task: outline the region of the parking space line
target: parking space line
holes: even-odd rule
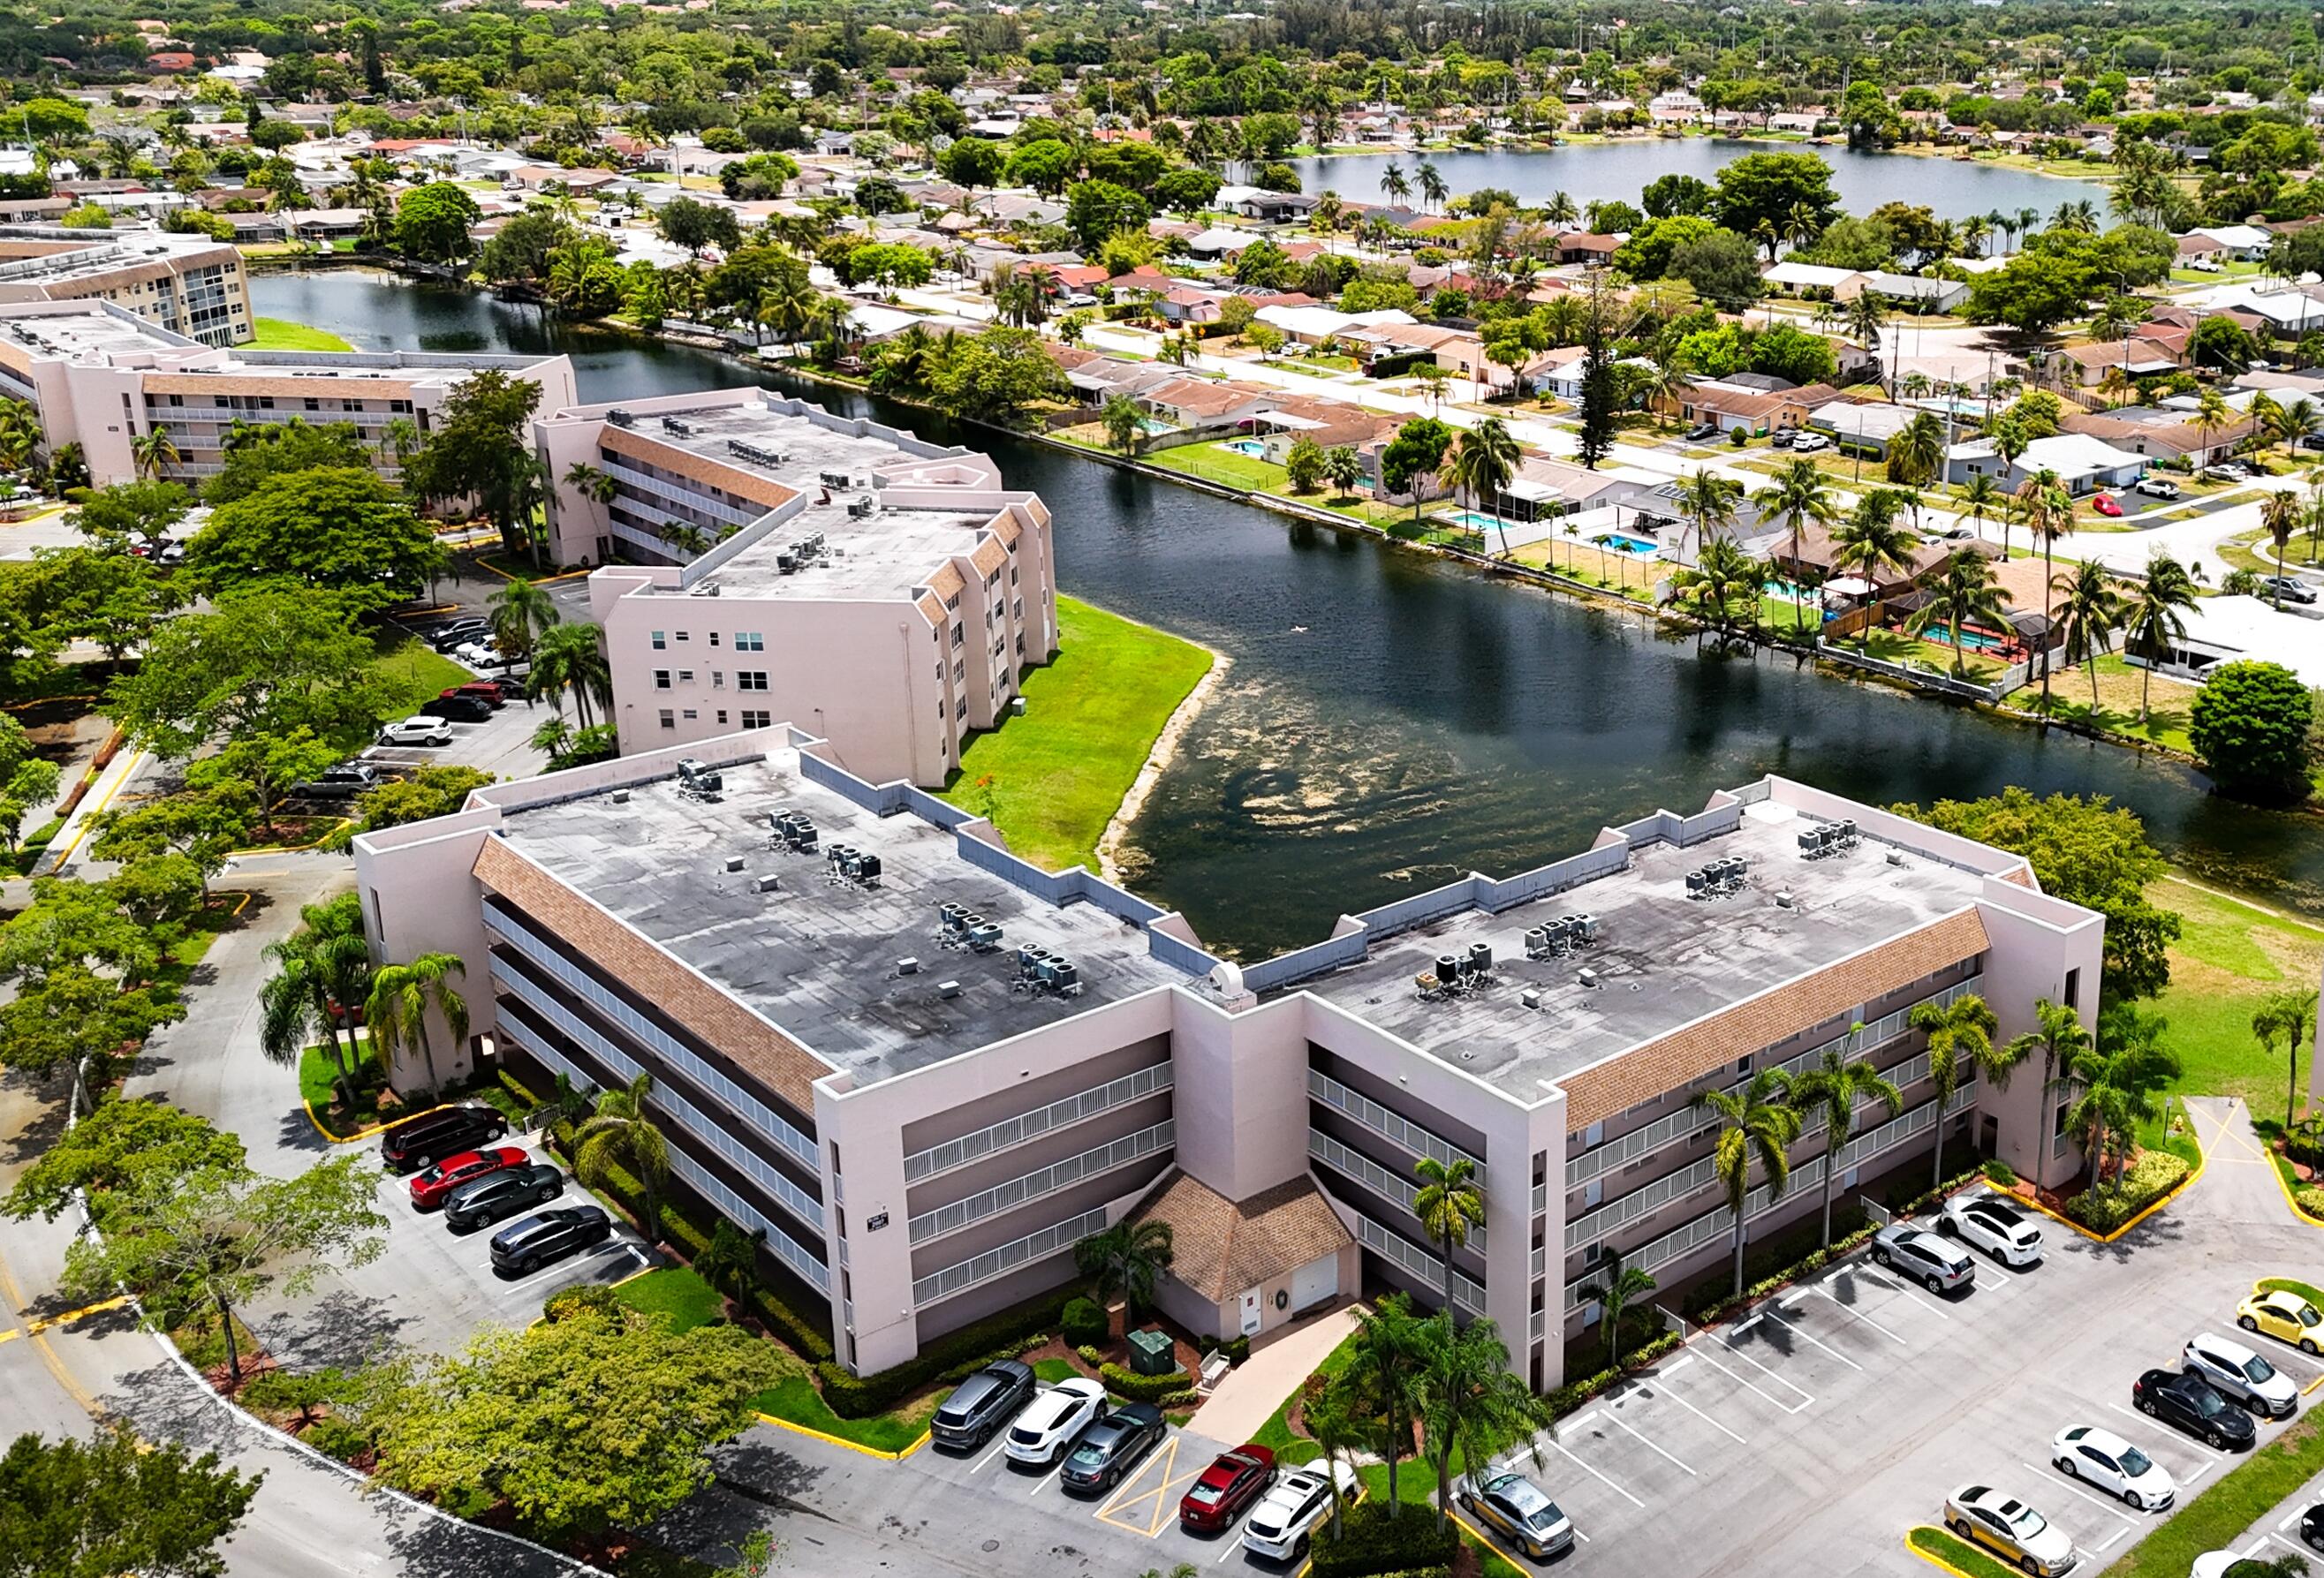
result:
[[[1553,1438],[1548,1444],[1584,1472],[1628,1500],[1635,1507],[1643,1510],[1646,1504],[1597,1470]]]
[[[1875,1275],[1868,1269],[1861,1271],[1852,1271],[1851,1274],[1902,1296],[1941,1318],[1950,1321],[1954,1317],[1951,1313],[1919,1292],[1899,1282],[1890,1280],[1884,1275]]]
[[[999,1437],[992,1447],[970,1468],[969,1472],[972,1476],[981,1471],[1004,1452],[1007,1445],[1007,1430],[999,1433]]]
[[[1820,1283],[1815,1285],[1815,1290],[1822,1293],[1826,1299],[1852,1318],[1860,1322],[1901,1345],[1910,1346],[1905,1339],[1860,1312],[1851,1308],[1840,1300],[1825,1287]]]
[[[2324,1361],[2307,1354],[2288,1344],[2271,1344],[2262,1354],[2273,1365],[2280,1365],[2282,1359],[2289,1359],[2303,1366],[2314,1369],[2324,1369]]]
[[[2276,1525],[2276,1532],[2280,1533],[2290,1527],[2303,1516],[2304,1509],[2296,1508]]]
[[[1157,1537],[1167,1518],[1168,1492],[1173,1487],[1173,1473],[1182,1436],[1173,1433],[1166,1443],[1165,1450],[1152,1454],[1110,1501],[1093,1514],[1100,1521],[1150,1539]],[[1143,1525],[1122,1521],[1114,1515],[1150,1500],[1153,1503],[1153,1517]],[[1144,1479],[1148,1469],[1157,1463],[1163,1469],[1155,1489],[1132,1494],[1130,1489]]]
[[[1038,1496],[1045,1486],[1060,1472],[1065,1454],[1062,1446],[1051,1463],[1036,1480],[1031,1489],[1028,1493],[1028,1499]]]
[[[1620,1428],[1651,1450],[1692,1477],[1699,1477],[1691,1467],[1621,1419],[1613,1417],[1609,1411],[1608,1417],[1610,1423]]]
[[[1669,1384],[1665,1376],[1656,1382],[1659,1390],[1647,1390],[1646,1395],[1652,1398],[1672,1401],[1705,1422],[1738,1445],[1748,1445],[1747,1438],[1693,1406]]]
[[[2218,1461],[2228,1461],[2229,1454],[2211,1448],[2207,1445],[2182,1435],[2173,1437],[2180,1444],[2202,1453]],[[2125,1415],[2151,1428],[2160,1422],[2117,1404],[2110,1403],[2107,1405],[2115,1411]]]
[[[1751,1363],[1772,1380],[1798,1394],[1803,1401],[1796,1405],[1788,1405],[1747,1379],[1728,1369],[1705,1353],[1699,1355],[1712,1367],[1788,1415],[1794,1415],[1814,1403],[1813,1396],[1730,1345],[1721,1343],[1732,1355]]]
[[[2038,1469],[2021,1460],[2021,1464],[2038,1477],[2046,1477],[2058,1487],[2103,1510],[2121,1523],[2126,1530],[2135,1527],[2135,1521],[2110,1503],[2102,1500],[2071,1482],[2062,1472],[2053,1467],[2046,1476]],[[2104,1545],[2090,1547],[2094,1550],[2104,1549]]]
[[[1784,1320],[1772,1311],[1768,1311],[1768,1317],[1841,1362],[1851,1369],[1862,1372],[1863,1367],[1807,1332],[1802,1327]]]

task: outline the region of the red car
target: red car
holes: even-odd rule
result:
[[[2120,503],[2111,495],[2102,492],[2094,495],[2092,502],[2094,509],[2100,515],[2110,517],[2119,517],[2124,513]]]
[[[439,692],[439,699],[467,697],[481,701],[496,709],[504,704],[508,698],[506,691],[498,682],[486,680],[467,682]]]
[[[1272,1484],[1277,1475],[1273,1450],[1253,1443],[1222,1454],[1201,1475],[1182,1499],[1179,1513],[1182,1528],[1191,1532],[1214,1533],[1225,1529]]]
[[[426,1211],[440,1207],[449,1193],[459,1185],[504,1170],[524,1165],[531,1159],[519,1147],[501,1147],[484,1151],[456,1153],[415,1174],[410,1180],[410,1199],[416,1209]]]

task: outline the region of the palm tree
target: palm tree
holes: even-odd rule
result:
[[[1912,417],[1888,445],[1887,469],[1890,478],[1917,490],[1940,479],[1946,463],[1947,448],[1944,424],[1933,412],[1923,410]],[[1920,503],[1916,491],[1911,502],[1917,525]]]
[[[2005,494],[1993,477],[1981,472],[1973,473],[1954,489],[1961,511],[1974,522],[1978,537],[1982,540],[1982,527],[1988,517],[2001,513],[2006,507]]]
[[[1861,578],[1877,596],[1877,589],[1894,574],[1910,574],[1921,543],[1917,535],[1896,523],[1881,491],[1865,497],[1849,518],[1832,533],[1832,569]],[[1864,648],[1868,653],[1869,619],[1861,633]]]
[[[618,494],[618,482],[611,473],[586,461],[576,461],[569,465],[563,478],[564,484],[576,491],[585,499],[601,505],[610,504]]]
[[[1666,601],[1687,608],[1696,617],[1698,647],[1702,628],[1715,628],[1724,638],[1739,621],[1738,606],[1748,610],[1751,628],[1756,632],[1758,623],[1757,595],[1766,577],[1766,568],[1730,539],[1721,537],[1703,544],[1692,566],[1681,568],[1673,575]]]
[[[2294,987],[2274,991],[2264,998],[2251,1019],[2252,1031],[2261,1042],[2264,1056],[2269,1054],[2278,1035],[2284,1040],[2291,1067],[2284,1130],[2288,1133],[2299,1117],[2300,1055],[2309,1045],[2319,997],[2316,989]]]
[[[2124,601],[2103,566],[2094,560],[2083,562],[2076,570],[2058,573],[2050,590],[2064,595],[2064,604],[2059,612],[2064,638],[2061,644],[2069,663],[2082,663],[2089,672],[2092,693],[2092,716],[2095,720],[2099,706],[2097,665],[2098,656],[2111,649],[2112,634],[2122,626],[2126,613]]]
[[[2291,537],[2300,524],[2301,508],[2296,499],[2288,491],[2270,493],[2260,508],[2260,521],[2275,547],[2276,583],[2273,592],[2274,605],[2280,612],[2282,607],[2284,553]]]
[[[1957,679],[1964,671],[1960,634],[1963,624],[1977,620],[1995,627],[2006,626],[2007,614],[1990,567],[1981,555],[1964,549],[1950,556],[1936,579],[1925,587],[1930,598],[1907,619],[1907,632],[1918,638],[1934,626],[1943,626],[1953,648],[1952,671]]]
[[[2044,561],[2044,617],[2042,711],[2046,719],[2050,702],[2052,642],[2051,637],[2055,626],[2051,583],[2054,578],[2053,542],[2070,527],[2072,518],[2072,503],[2054,472],[2045,466],[2026,478],[2016,491],[2020,510],[2031,535],[2042,544]]]
[[[1743,493],[1742,484],[1715,473],[1706,467],[1701,467],[1678,483],[1677,500],[1682,512],[1694,523],[1697,537],[1697,558],[1715,533],[1724,535],[1735,524],[1737,501]]]
[[[1339,498],[1344,500],[1350,497],[1361,477],[1361,459],[1352,445],[1336,445],[1326,452],[1324,470]]]
[[[1582,1289],[1582,1298],[1600,1305],[1600,1322],[1606,1335],[1608,1370],[1618,1370],[1621,1361],[1620,1327],[1631,1307],[1655,1292],[1658,1285],[1651,1274],[1640,1268],[1626,1265],[1622,1252],[1610,1247],[1602,1252],[1597,1280]]]
[[[0,470],[24,471],[40,446],[43,436],[36,408],[27,399],[15,397],[0,397]]]
[[[1485,1205],[1482,1190],[1473,1180],[1474,1161],[1462,1156],[1448,1163],[1425,1156],[1416,1162],[1414,1172],[1422,1182],[1413,1203],[1413,1212],[1432,1240],[1443,1250],[1445,1311],[1452,1310],[1456,1270],[1453,1253],[1466,1243],[1473,1229],[1484,1223]]]
[[[1725,1191],[1726,1202],[1733,1219],[1733,1297],[1742,1296],[1746,1214],[1754,1161],[1765,1174],[1771,1201],[1782,1196],[1790,1177],[1788,1148],[1800,1131],[1800,1115],[1787,1104],[1784,1078],[1775,1069],[1762,1069],[1738,1091],[1709,1088],[1697,1095],[1695,1106],[1711,1115],[1720,1127],[1712,1155],[1715,1174]]]
[[[166,424],[154,424],[145,432],[133,437],[131,446],[134,468],[141,474],[158,481],[165,467],[180,463],[181,457]]]
[[[1432,207],[1443,202],[1450,190],[1434,163],[1424,160],[1417,167],[1416,177],[1417,187],[1425,206]]]
[[[1443,464],[1440,476],[1472,506],[1480,498],[1486,501],[1501,539],[1502,553],[1507,554],[1506,528],[1500,514],[1501,495],[1517,471],[1522,454],[1505,420],[1489,417],[1460,435],[1456,447]]]
[[[539,636],[562,620],[561,611],[552,598],[535,583],[522,579],[512,581],[490,597],[492,631],[497,647],[503,655],[513,657],[529,657]]]
[[[2298,442],[2315,431],[2320,420],[2319,408],[2312,400],[2302,398],[2279,407],[2269,425],[2270,436],[2282,439],[2285,445],[2288,458],[2295,457]]]
[[[1452,1463],[1456,1453],[1470,1465],[1489,1462],[1516,1444],[1526,1443],[1536,1468],[1542,1460],[1537,1437],[1553,1425],[1555,1416],[1547,1400],[1510,1368],[1510,1354],[1495,1322],[1484,1317],[1461,1326],[1447,1313],[1426,1324],[1423,1341],[1422,1414],[1427,1453],[1436,1471],[1438,1528],[1447,1528],[1452,1505]]]
[[[1803,531],[1806,524],[1828,525],[1835,517],[1837,506],[1824,472],[1811,460],[1794,458],[1787,463],[1772,483],[1752,495],[1751,500],[1766,517],[1784,521],[1790,532],[1790,564],[1795,574],[1803,563]]]
[[[1399,1461],[1411,1451],[1410,1419],[1415,1409],[1424,1405],[1423,1372],[1427,1353],[1426,1329],[1430,1323],[1413,1314],[1407,1295],[1394,1292],[1380,1298],[1373,1311],[1356,1310],[1356,1329],[1349,1339],[1350,1362],[1343,1374],[1367,1400],[1368,1409],[1387,1419],[1387,1436],[1381,1444],[1387,1461],[1389,1518],[1400,1517],[1401,1503],[1397,1487]]]
[[[1379,188],[1384,195],[1400,205],[1411,192],[1411,183],[1397,162],[1391,161],[1383,167],[1379,180]]]
[[[422,953],[408,964],[382,966],[373,974],[364,1015],[373,1045],[392,1070],[396,1054],[416,1049],[422,1054],[431,1090],[440,1086],[428,1022],[430,1008],[440,1014],[455,1047],[467,1040],[469,1019],[466,998],[448,982],[465,975],[465,964],[457,955],[445,950]]]
[[[553,760],[566,754],[572,745],[575,733],[573,727],[559,712],[543,719],[530,737],[529,743],[533,748]]]
[[[1127,1220],[1083,1239],[1074,1246],[1077,1268],[1091,1280],[1093,1292],[1101,1303],[1108,1302],[1119,1292],[1132,1310],[1151,1306],[1156,1282],[1175,1261],[1172,1229],[1167,1222],[1150,1219],[1137,1221]]]
[[[558,624],[542,631],[535,640],[527,687],[529,695],[550,697],[561,711],[564,695],[569,691],[573,695],[576,716],[583,729],[590,727],[592,699],[610,711],[613,692],[610,666],[601,645],[599,626],[582,621]]]
[[[1943,1182],[1942,1159],[1947,1106],[1957,1088],[1964,1060],[1972,1072],[1986,1077],[1997,1058],[1993,1036],[1997,1032],[1998,1021],[1989,1005],[1977,994],[1963,994],[1946,1005],[1926,1001],[1914,1006],[1907,1015],[1910,1026],[1924,1032],[1937,1109],[1932,1188]]]
[[[640,1071],[624,1088],[606,1091],[598,1096],[594,1115],[582,1123],[574,1134],[576,1172],[585,1184],[604,1188],[618,1167],[637,1179],[642,1189],[641,1225],[650,1243],[660,1242],[659,1197],[669,1174],[669,1151],[666,1138],[649,1115],[646,1102],[654,1084],[651,1075]]]
[[[2160,1015],[2126,1004],[2105,1015],[2097,1045],[2080,1048],[2062,1069],[2062,1079],[2078,1089],[2063,1118],[2066,1129],[2086,1134],[2094,1182],[2103,1181],[2107,1156],[2115,1156],[2117,1177],[2139,1121],[2161,1117],[2163,1093],[2181,1071],[2177,1060],[2158,1045],[2168,1023]],[[2305,994],[2310,1009],[2316,994]]]
[[[2197,600],[2196,589],[2183,564],[2159,549],[2150,557],[2144,579],[2132,594],[2125,624],[2126,642],[2130,647],[2144,648],[2147,661],[2143,668],[2139,721],[2143,726],[2148,720],[2152,672],[2167,648],[2188,635],[2183,614],[2193,610]]]
[[[2043,1069],[2039,1106],[2044,1120],[2037,1123],[2036,1192],[2046,1188],[2046,1170],[2052,1145],[2046,1122],[2050,1092],[2056,1087],[2058,1070],[2086,1053],[2091,1040],[2074,1008],[2043,998],[2035,1003],[2036,1028],[2015,1038],[2005,1046],[1994,1075],[1995,1083],[2006,1089],[2011,1070],[2038,1050],[2043,1056]]]
[[[1327,1386],[1320,1394],[1304,1403],[1302,1415],[1305,1429],[1314,1443],[1332,1496],[1330,1520],[1334,1537],[1342,1531],[1343,1503],[1337,1468],[1343,1462],[1353,1467],[1352,1458],[1368,1442],[1368,1436],[1356,1415],[1355,1402],[1345,1386]]]
[[[300,931],[265,948],[264,954],[277,968],[260,992],[262,1051],[272,1062],[294,1066],[318,1036],[327,1038],[338,1072],[342,1104],[352,1106],[354,1075],[364,1056],[354,1024],[354,1010],[369,994],[372,968],[356,896],[351,893],[331,902],[303,906]]]
[[[2234,410],[2216,386],[2207,385],[2199,392],[2195,425],[2204,442],[2202,461],[2207,464],[2219,457],[2211,454],[2211,436],[2231,426],[2236,419]]]
[[[1843,317],[1848,332],[1868,353],[1877,353],[1886,313],[1885,300],[1877,291],[1861,290],[1846,306]]]
[[[1849,1060],[1839,1048],[1831,1048],[1803,1075],[1784,1079],[1782,1086],[1791,1105],[1803,1114],[1821,1108],[1826,1129],[1823,1151],[1821,1248],[1830,1251],[1831,1199],[1840,1154],[1853,1136],[1856,1107],[1867,1098],[1880,1102],[1892,1120],[1903,1114],[1903,1093],[1867,1060]]]

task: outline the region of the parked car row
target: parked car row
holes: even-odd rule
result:
[[[421,1116],[390,1132],[383,1141],[382,1157],[391,1172],[410,1176],[409,1194],[415,1210],[440,1212],[450,1232],[466,1235],[562,1197],[566,1175],[554,1165],[537,1162],[522,1147],[489,1145],[507,1133],[506,1117],[491,1107],[456,1106]],[[493,1270],[508,1276],[521,1276],[611,1239],[613,1225],[606,1212],[593,1204],[537,1211],[493,1235],[488,1246]]]

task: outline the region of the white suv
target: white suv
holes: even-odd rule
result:
[[[1971,1286],[1975,1279],[1975,1262],[1965,1251],[1933,1234],[1904,1223],[1897,1223],[1880,1229],[1874,1240],[1871,1255],[1875,1261],[1923,1284],[1932,1294]]]
[[[1351,1464],[1333,1463],[1332,1479],[1327,1479],[1319,1463],[1285,1475],[1266,1495],[1246,1522],[1241,1544],[1250,1551],[1266,1560],[1287,1563],[1305,1554],[1312,1529],[1328,1515],[1333,1503],[1333,1478],[1337,1480],[1341,1497],[1353,1495],[1359,1479]]]
[[[2242,1403],[2256,1414],[2279,1418],[2290,1417],[2297,1407],[2298,1389],[2291,1380],[2248,1347],[2208,1332],[2189,1340],[2182,1352],[2182,1372],[2203,1379],[2229,1400]]]
[[[1019,1415],[1008,1434],[1006,1454],[1012,1461],[1038,1466],[1049,1465],[1097,1415],[1105,1401],[1106,1392],[1101,1382],[1084,1377],[1073,1377],[1040,1392]]]
[[[1978,1188],[1958,1194],[1945,1203],[1936,1225],[1941,1234],[1958,1238],[2010,1267],[2028,1267],[2040,1263],[2043,1253],[2042,1234],[2030,1219],[1994,1194]]]

